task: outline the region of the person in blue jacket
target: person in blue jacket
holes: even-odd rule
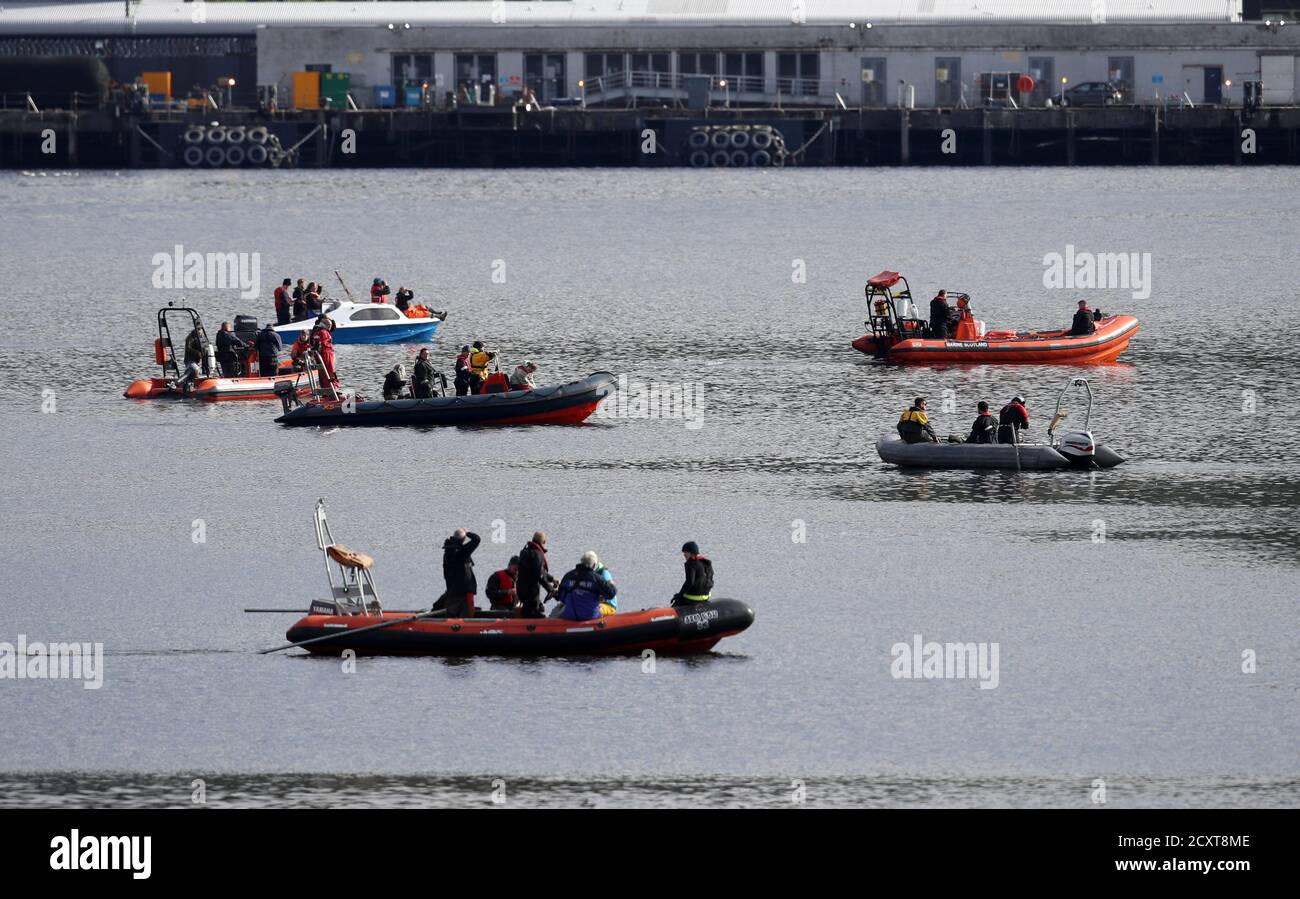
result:
[[[557,598],[563,603],[563,611],[560,617],[572,620],[588,620],[601,617],[600,603],[613,598],[618,591],[612,580],[604,578],[597,571],[599,560],[595,551],[586,551],[577,566],[561,579]]]

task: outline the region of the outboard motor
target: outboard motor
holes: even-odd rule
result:
[[[1059,446],[1056,447],[1057,451],[1069,461],[1072,467],[1091,468],[1095,466],[1096,445],[1092,435],[1089,431],[1072,431],[1064,433],[1061,437]]]
[[[281,380],[275,382],[273,389],[275,394],[281,400],[283,412],[287,413],[297,406],[303,405],[296,395],[295,386],[295,382],[291,380]]]

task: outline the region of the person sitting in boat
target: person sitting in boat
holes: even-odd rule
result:
[[[407,381],[406,373],[404,364],[398,363],[386,376],[383,384],[382,391],[385,400],[403,399],[406,393]]]
[[[916,397],[912,405],[903,412],[897,425],[897,429],[900,436],[906,443],[911,444],[926,442],[937,442],[937,437],[928,420],[925,397]]]
[[[231,378],[238,377],[240,372],[240,365],[239,361],[241,354],[248,351],[248,345],[241,339],[233,333],[230,321],[225,321],[221,325],[216,338],[216,359],[224,377]]]
[[[395,304],[398,309],[405,313],[410,307],[414,296],[412,291],[400,286],[395,296]]]
[[[948,306],[946,290],[941,289],[930,303],[930,315],[929,324],[932,338],[939,339],[946,339],[948,334],[948,325],[952,309]]]
[[[306,287],[303,279],[299,278],[292,292],[292,301],[293,321],[300,321],[305,320],[308,316],[307,306],[305,297],[306,291]]]
[[[513,611],[518,607],[516,583],[518,578],[520,563],[519,555],[511,557],[505,568],[492,574],[486,585],[486,594],[489,600],[491,609],[497,611]]]
[[[459,527],[443,544],[443,572],[445,583],[444,606],[447,618],[469,618],[474,616],[474,602],[477,586],[472,555],[482,541],[478,535]]]
[[[332,320],[325,316],[319,316],[311,335],[312,348],[320,357],[325,376],[332,385],[337,387],[339,383],[335,368],[335,354],[332,335],[334,324]]]
[[[618,613],[619,600],[616,595],[607,598],[601,605],[601,611],[602,615],[609,615]],[[610,571],[602,562],[598,562],[596,572],[602,579],[612,584],[613,579]]]
[[[307,354],[311,347],[310,333],[306,330],[302,330],[290,349],[291,362],[295,372],[305,371],[307,366]]]
[[[385,297],[389,295],[391,291],[386,282],[381,278],[375,278],[370,289],[371,303],[387,303]]]
[[[281,352],[283,348],[283,343],[281,338],[269,321],[254,339],[258,357],[259,372],[262,377],[274,377],[278,372]]]
[[[470,372],[470,393],[479,393],[488,374],[488,367],[496,357],[496,353],[486,351],[482,341],[475,341],[468,361]]]
[[[541,596],[543,589],[548,595],[556,589],[557,583],[550,573],[546,551],[547,539],[543,531],[537,531],[519,554],[519,573],[516,582],[517,597],[520,604],[519,616],[523,618],[543,618],[543,600]]]
[[[999,411],[999,426],[997,432],[997,442],[1001,444],[1020,443],[1019,432],[1029,427],[1029,417],[1024,397],[1017,395]]]
[[[429,360],[429,352],[427,348],[422,348],[417,355],[412,381],[414,396],[418,398],[431,398],[434,394],[434,380],[436,376],[436,372]]]
[[[276,287],[274,291],[274,307],[276,314],[277,324],[282,325],[290,322],[291,310],[291,303],[289,295],[289,289],[291,285],[291,279],[284,278],[281,286]]]
[[[978,415],[965,442],[973,444],[992,444],[996,442],[997,422],[989,410],[989,404],[985,401],[978,401]]]
[[[958,318],[955,335],[958,341],[974,341],[980,338],[978,325],[969,306],[968,302],[964,297],[958,300],[958,308],[957,312]]]
[[[598,574],[599,559],[595,551],[586,551],[577,565],[561,579],[557,597],[563,607],[558,616],[570,620],[583,621],[602,617],[601,604],[614,597],[617,591],[616,585]]]
[[[538,365],[531,361],[525,361],[514,369],[509,379],[510,390],[531,390],[536,386],[532,376],[538,369]]]
[[[682,587],[672,598],[671,606],[688,606],[709,600],[714,582],[714,574],[711,561],[702,555],[696,542],[688,540],[681,549],[684,559],[685,577]]]
[[[1074,314],[1069,336],[1083,336],[1094,333],[1096,329],[1093,313],[1089,308],[1086,300],[1079,300],[1077,310]]]

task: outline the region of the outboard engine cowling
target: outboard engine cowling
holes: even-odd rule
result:
[[[1087,468],[1093,466],[1096,449],[1095,441],[1089,431],[1071,431],[1062,435],[1060,444],[1057,448],[1058,452],[1068,460],[1072,466]]]

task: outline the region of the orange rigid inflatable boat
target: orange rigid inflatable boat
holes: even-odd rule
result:
[[[289,362],[281,363],[277,376],[219,377],[212,344],[196,311],[190,308],[169,306],[159,310],[158,317],[159,336],[154,341],[155,363],[162,367],[163,377],[138,379],[127,386],[123,396],[130,399],[194,398],[208,401],[229,400],[273,400],[278,397],[276,386],[282,384],[292,384],[293,393],[301,396],[311,392],[310,380],[306,372],[295,372]],[[200,374],[188,384],[181,386],[182,374],[171,334],[172,325],[180,325],[184,331],[183,350],[186,359],[197,364]],[[250,352],[249,367],[254,356]]]
[[[957,339],[925,337],[927,323],[915,308],[906,279],[900,273],[885,271],[867,281],[866,294],[869,306],[868,332],[853,342],[853,347],[862,353],[901,364],[1093,364],[1113,361],[1123,352],[1139,329],[1139,321],[1132,315],[1107,315],[1095,320],[1095,331],[1091,334],[1071,335],[1069,329],[1047,330],[989,330],[979,334],[974,320],[959,323]]]

